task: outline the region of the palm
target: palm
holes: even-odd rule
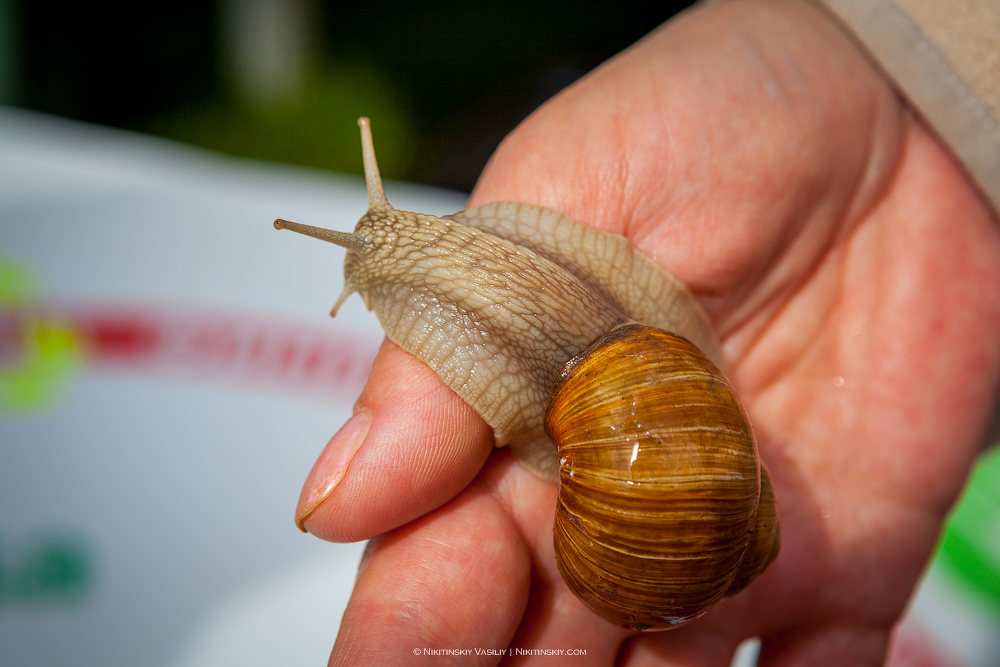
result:
[[[556,207],[585,223],[622,233],[693,288],[711,314],[724,340],[730,370],[753,419],[763,457],[774,477],[784,538],[782,555],[756,584],[683,629],[633,638],[627,650],[632,662],[660,655],[685,664],[723,664],[740,638],[764,636],[764,654],[786,662],[833,654],[851,662],[877,662],[975,451],[996,376],[1000,303],[992,286],[1000,285],[1000,248],[989,215],[940,146],[904,110],[891,90],[853,47],[817,14],[795,5],[776,11],[733,4],[701,11],[655,34],[546,106],[506,141],[481,179],[472,203],[510,199]],[[415,360],[388,343],[358,404],[373,417],[372,431],[342,482],[308,520],[309,531],[333,539],[361,539],[395,528],[373,546],[343,624],[335,658],[369,660],[371,646],[381,646],[380,662],[406,662],[414,646],[587,648],[586,664],[611,663],[630,634],[597,618],[568,592],[555,570],[551,542],[555,488],[528,475],[501,450],[490,456],[492,437],[477,417]]]

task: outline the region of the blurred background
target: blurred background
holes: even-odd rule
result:
[[[291,514],[303,479],[327,438],[346,420],[381,338],[381,329],[355,296],[333,322],[325,315],[340,291],[342,250],[272,230],[276,216],[341,229],[350,228],[366,208],[356,118],[369,115],[389,199],[399,208],[443,215],[459,210],[494,148],[533,108],[691,3],[556,1],[470,4],[451,1],[342,3],[314,0],[180,0],[119,8],[91,2],[0,0],[0,665],[226,665],[323,664],[351,589],[362,545],[331,545],[296,532]],[[952,518],[897,636],[891,667],[1000,666],[1000,452],[985,454]],[[755,662],[752,642],[737,658],[741,666]]]
[[[557,0],[492,3],[379,1],[358,3],[324,0],[181,0],[171,3],[135,3],[125,11],[107,3],[0,1],[0,102],[81,120],[160,135],[236,155],[360,174],[354,119],[364,114],[374,118],[384,176],[468,192],[497,143],[527,114],[566,85],[644,35],[691,2],[606,2]]]

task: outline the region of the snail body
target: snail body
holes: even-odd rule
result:
[[[497,446],[510,446],[515,457],[537,476],[560,481],[555,531],[556,558],[568,586],[591,608],[616,623],[638,629],[672,627],[703,614],[713,602],[744,587],[775,558],[778,542],[773,493],[743,407],[722,372],[718,343],[707,317],[684,286],[621,237],[587,228],[555,210],[510,202],[489,204],[442,218],[394,210],[384,197],[367,119],[360,119],[369,208],[352,235],[278,220],[275,225],[346,246],[345,287],[331,314],[356,290],[378,317],[389,338],[424,362],[493,428]]]

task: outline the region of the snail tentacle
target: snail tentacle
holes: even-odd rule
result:
[[[352,252],[359,253],[364,252],[365,244],[363,239],[357,235],[303,224],[285,220],[279,218],[274,221],[274,228],[279,229],[287,229],[308,236],[329,242],[347,249]]]
[[[361,116],[358,121],[361,132],[362,151],[364,171],[369,199],[369,209],[391,208],[385,194],[375,154],[369,119]]]

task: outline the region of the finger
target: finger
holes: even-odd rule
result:
[[[862,626],[834,626],[811,633],[771,638],[765,638],[762,642],[758,663],[759,667],[781,667],[816,664],[831,665],[852,665],[860,667],[883,665],[885,659],[889,640],[889,628]]]
[[[523,657],[525,665],[553,665],[553,656],[565,656],[566,663],[579,666],[615,664],[622,641],[633,632],[615,625],[599,616],[571,593],[560,578],[543,585],[537,583],[533,589],[527,612],[517,633],[511,642],[511,658]]]
[[[567,663],[579,666],[613,664],[621,642],[632,632],[612,624],[600,617],[572,594],[559,573],[554,550],[553,533],[557,488],[552,482],[539,479],[517,463],[506,449],[496,451],[477,482],[492,490],[493,496],[510,514],[533,558],[531,593],[526,612],[505,656],[506,660],[518,664],[561,664],[556,658],[563,656]]]
[[[653,634],[641,635],[623,649],[619,664],[628,667],[712,667],[730,664],[738,643],[729,635],[712,632],[690,631],[683,629],[678,631],[669,631]]]
[[[507,511],[480,485],[475,485],[438,511],[375,540],[361,567],[353,594],[344,615],[331,659],[330,665],[387,665],[410,664],[430,654],[460,663],[496,664],[509,644],[525,608],[530,586],[531,564],[527,546]],[[489,649],[498,652],[493,655],[482,653]],[[454,651],[467,651],[458,658]]]
[[[446,386],[426,366],[391,342],[386,340],[376,358],[366,385],[356,404],[355,414],[325,447],[305,482],[296,512],[296,522],[307,532],[332,541],[357,541],[393,529],[447,502],[473,479],[493,448],[493,433],[475,412]]]

